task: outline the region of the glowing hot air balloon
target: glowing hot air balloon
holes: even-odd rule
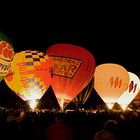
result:
[[[129,75],[126,69],[120,65],[111,63],[108,63],[99,65],[95,68],[94,79],[94,87],[97,92],[99,95],[110,109],[112,108],[114,104],[118,99],[121,95],[126,89],[128,85],[129,81]]]
[[[95,60],[93,56],[90,52],[83,48],[79,46],[70,44],[57,44],[50,46],[47,51],[47,55],[51,58],[52,62],[52,84],[51,84],[59,104],[62,110],[66,107],[67,104],[71,102],[72,99],[76,97],[86,86],[93,77],[95,66]]]
[[[6,76],[5,81],[8,86],[22,99],[25,101],[32,101],[31,103],[35,102],[35,100],[39,100],[43,95],[50,85],[51,80],[50,69],[50,63],[51,65],[49,58],[42,53],[43,52],[35,51],[28,50],[26,51],[22,51],[16,54],[13,60],[13,62],[11,68],[11,72]],[[30,107],[32,107],[31,104]]]
[[[0,81],[3,80],[4,76],[6,76],[11,66],[11,63],[13,59],[14,55],[14,51],[11,43],[6,36],[6,35],[1,32],[0,33]]]
[[[130,79],[129,84],[127,90],[123,92],[123,93],[119,98],[117,102],[117,103],[121,105],[121,106],[124,111],[127,107],[136,96],[138,93],[140,89],[140,81],[138,77],[138,76],[131,72],[128,72],[129,74]]]

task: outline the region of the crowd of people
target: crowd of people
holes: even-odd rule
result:
[[[15,140],[18,139],[23,140],[21,139],[44,140],[78,140],[76,139],[83,140],[122,140],[126,139],[128,140],[135,139],[139,137],[140,123],[140,111],[133,111],[99,110],[67,110],[63,111],[53,110],[46,110],[46,109],[30,111],[23,110],[19,110],[0,108],[0,128],[1,138],[6,139],[10,138]]]

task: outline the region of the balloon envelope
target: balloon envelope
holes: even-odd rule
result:
[[[138,76],[131,72],[128,72],[129,74],[130,79],[129,84],[126,91],[123,92],[123,93],[119,98],[117,102],[118,103],[120,104],[123,109],[127,109],[126,108],[136,96],[138,93],[140,89],[140,81]]]
[[[73,101],[76,105],[78,108],[83,108],[84,106],[84,105],[90,96],[91,92],[92,94],[93,86],[93,78],[86,87],[73,99]]]
[[[0,77],[1,81],[4,77],[5,76],[6,76],[11,66],[11,62],[12,62],[14,56],[14,52],[13,47],[11,44],[11,43],[6,36],[6,35],[1,32],[0,33]]]
[[[40,99],[43,95],[50,85],[51,80],[50,69],[50,63],[51,65],[49,58],[42,53],[43,52],[35,51],[28,50],[26,51],[22,51],[16,54],[13,60],[13,62],[11,68],[11,72],[5,77],[5,81],[8,86],[22,99],[25,101],[30,100]]]
[[[78,94],[82,91],[93,77],[95,66],[95,60],[93,56],[90,52],[83,48],[79,46],[70,44],[56,44],[51,46],[50,46],[47,51],[47,56],[48,54],[52,61],[52,87],[61,108],[62,109],[64,109],[69,102]]]
[[[99,65],[95,68],[94,79],[94,87],[97,92],[99,95],[107,105],[109,109],[110,108],[111,109],[116,101],[117,101],[120,96],[126,89],[128,85],[129,81],[129,75],[126,69],[120,65],[111,63],[108,63]]]

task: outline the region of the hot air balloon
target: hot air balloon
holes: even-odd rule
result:
[[[6,76],[11,66],[11,62],[12,62],[14,56],[14,52],[13,47],[10,41],[5,34],[0,31],[0,81],[3,80],[4,76]]]
[[[123,93],[119,98],[117,102],[117,103],[121,105],[121,106],[124,111],[127,107],[136,96],[140,90],[140,81],[138,77],[138,76],[131,72],[128,72],[129,74],[130,79],[129,82],[126,92],[125,90]]]
[[[49,59],[47,55],[45,57],[44,53],[38,51],[26,50],[27,51],[22,51],[16,54],[13,60],[12,65],[10,70],[11,70],[5,78],[5,81],[6,83],[19,97],[25,101],[30,101],[28,102],[31,108],[33,108],[31,104],[29,103],[35,103],[35,101],[40,99],[43,95],[50,85],[51,82],[50,67],[51,64]]]
[[[99,65],[95,68],[94,79],[94,87],[96,91],[106,104],[110,110],[112,108],[114,104],[118,99],[121,95],[126,89],[128,85],[129,81],[129,76],[128,72],[125,68],[120,65],[111,63],[107,63]]]
[[[51,74],[52,78],[52,82],[51,85],[53,89],[57,99],[60,106],[60,109],[63,110],[72,100],[74,98],[86,87],[89,82],[93,77],[95,66],[95,60],[92,54],[87,50],[79,46],[71,44],[55,44],[51,46],[50,46],[47,51],[47,54],[50,58],[52,62],[52,70]]]
[[[132,101],[131,103],[136,107],[139,108],[140,106],[140,89],[136,96]],[[140,74],[137,75],[139,79],[140,81]]]

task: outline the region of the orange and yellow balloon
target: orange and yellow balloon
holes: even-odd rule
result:
[[[93,77],[94,72],[95,68],[95,60],[92,54],[87,50],[79,46],[71,44],[55,44],[51,46],[50,46],[47,51],[47,54],[50,58],[52,62],[52,84],[51,84],[59,104],[61,109],[63,110],[66,106],[69,103],[87,86],[89,82]]]
[[[34,101],[41,98],[50,85],[51,82],[50,67],[51,64],[49,59],[47,55],[45,56],[42,52],[36,51],[28,50],[26,51],[22,51],[16,54],[13,60],[13,62],[11,68],[11,72],[5,77],[5,81],[8,86],[22,99],[25,101]]]
[[[108,63],[99,65],[95,68],[94,79],[94,87],[97,92],[99,95],[101,97],[108,107],[110,109],[112,108],[114,104],[118,99],[121,95],[126,89],[128,85],[129,81],[129,76],[128,72],[125,68],[120,65],[112,63]]]

